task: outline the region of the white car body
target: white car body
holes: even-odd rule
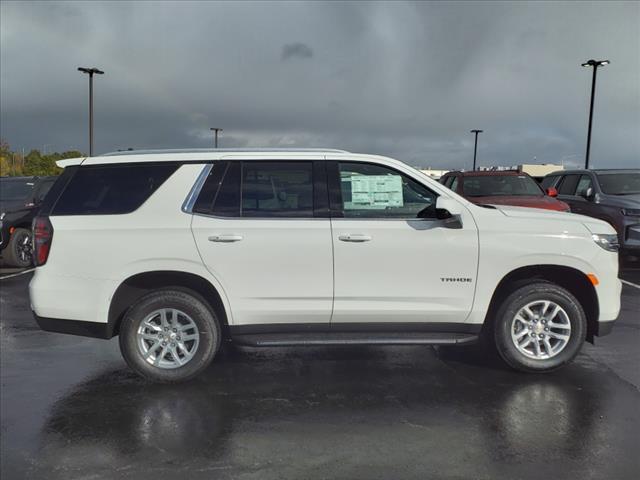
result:
[[[49,216],[54,232],[51,250],[45,264],[37,267],[30,285],[31,306],[36,316],[66,323],[80,322],[107,325],[117,320],[109,313],[119,288],[128,279],[146,272],[185,272],[205,279],[219,294],[229,326],[301,323],[334,325],[381,322],[482,325],[487,318],[494,293],[504,279],[519,269],[545,266],[566,267],[596,281],[597,308],[595,321],[600,325],[614,321],[620,312],[620,288],[617,253],[606,251],[594,242],[591,234],[615,234],[615,230],[605,222],[579,215],[513,207],[487,208],[475,205],[418,171],[392,158],[333,151],[287,151],[241,152],[213,151],[186,153],[154,153],[83,158],[61,161],[61,166],[156,162],[184,162],[135,212],[119,215]],[[207,165],[218,160],[304,160],[365,162],[392,167],[438,194],[438,203],[461,220],[462,228],[447,228],[403,220],[328,218],[290,219],[220,218],[186,212],[184,206]],[[241,236],[243,241],[211,242],[211,236]],[[339,241],[346,236],[361,236],[371,241],[355,242]],[[112,324],[109,332],[118,331]]]

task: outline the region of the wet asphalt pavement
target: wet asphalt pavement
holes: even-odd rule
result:
[[[0,280],[1,478],[71,479],[75,478],[196,479],[362,478],[367,479],[434,478],[461,479],[607,479],[640,478],[640,289],[624,286],[623,312],[612,334],[586,346],[573,364],[549,375],[517,374],[469,347],[450,351],[427,347],[356,347],[260,349],[226,347],[205,374],[190,383],[171,386],[150,384],[131,373],[121,358],[116,339],[108,341],[41,332],[31,318],[26,291],[30,274]],[[638,272],[631,272],[627,278],[638,283]]]

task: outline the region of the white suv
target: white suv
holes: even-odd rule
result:
[[[473,204],[404,163],[389,158],[331,150],[239,151],[241,150],[131,152],[59,161],[64,171],[52,189],[33,224],[36,270],[30,285],[31,306],[41,329],[108,339],[118,334],[124,359],[137,372],[156,381],[179,381],[195,376],[212,361],[223,339],[254,346],[353,344],[400,344],[461,345],[488,338],[509,365],[523,371],[549,371],[574,359],[584,341],[609,332],[619,312],[621,284],[618,278],[617,239],[615,230],[605,222],[578,215],[523,208]]]

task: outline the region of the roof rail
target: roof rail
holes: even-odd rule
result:
[[[219,148],[215,149],[201,148],[192,148],[188,149],[158,149],[136,150],[124,150],[105,153],[98,156],[114,156],[135,155],[158,154],[200,153],[237,153],[260,152],[306,152],[329,153],[350,153],[344,150],[317,148]]]

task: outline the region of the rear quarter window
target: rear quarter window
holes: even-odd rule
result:
[[[103,165],[80,167],[70,180],[53,208],[52,215],[99,215],[131,213],[142,205],[177,169],[179,165],[174,163],[164,163],[162,164],[131,164]]]

